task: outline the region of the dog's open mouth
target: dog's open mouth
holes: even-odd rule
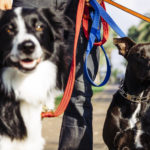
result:
[[[41,59],[42,58],[35,59],[25,58],[27,59],[23,59],[19,61],[19,64],[21,68],[22,69],[30,71],[32,70],[40,63]]]

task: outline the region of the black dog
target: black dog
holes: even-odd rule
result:
[[[72,46],[73,32],[72,22],[63,14],[62,10],[52,10],[52,8],[31,9],[15,8],[17,9],[6,11],[1,11],[0,14],[0,150],[43,150],[44,141],[41,135],[41,117],[42,105],[47,104],[51,110],[54,106],[54,98],[57,90],[63,90],[65,87],[71,61]]]
[[[106,118],[104,125],[103,133],[103,137],[104,141],[110,150],[150,150],[150,43],[137,44],[128,38],[122,38],[118,39],[114,39],[114,44],[119,48],[119,53],[125,57],[128,62],[126,71],[125,78],[119,90],[114,94],[112,102],[108,110]]]

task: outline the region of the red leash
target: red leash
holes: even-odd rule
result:
[[[81,24],[84,10],[85,2],[85,0],[79,0],[79,2],[78,6],[76,19],[75,34],[74,45],[73,54],[73,58],[70,72],[66,88],[62,99],[58,107],[55,112],[42,112],[42,118],[47,117],[56,117],[62,114],[65,110],[70,100],[72,93],[74,85],[75,78],[76,64],[76,52],[78,40],[79,35],[80,31]]]
[[[88,22],[90,17],[89,12],[89,6],[90,8],[89,3],[86,3],[85,10],[84,9],[83,24],[83,30],[86,38],[89,39]],[[109,36],[109,26],[107,22],[102,18],[101,19],[103,27],[103,37],[101,41],[99,42],[95,42],[94,45],[96,46],[100,46],[104,44],[107,40]],[[105,5],[103,1],[102,1],[100,2],[99,2],[102,7],[106,10],[106,9]]]

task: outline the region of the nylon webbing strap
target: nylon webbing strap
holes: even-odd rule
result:
[[[148,22],[150,22],[150,18],[143,15],[137,12],[132,10],[117,3],[111,0],[103,0],[106,2],[124,11],[134,16],[144,20]]]
[[[79,2],[77,12],[76,21],[75,34],[74,45],[73,54],[73,58],[70,72],[66,88],[62,99],[58,107],[55,112],[43,112],[42,114],[42,118],[47,117],[56,117],[62,114],[65,110],[70,100],[72,93],[74,85],[75,78],[76,64],[76,52],[78,40],[79,35],[80,31],[81,24],[82,20],[83,12],[84,12],[85,0],[79,0]]]
[[[94,83],[89,74],[87,65],[88,57],[93,47],[94,43],[96,39],[101,39],[100,37],[99,38],[97,33],[99,32],[99,36],[100,36],[100,23],[101,23],[100,18],[101,17],[106,21],[117,34],[121,37],[125,37],[125,35],[122,31],[109,15],[107,13],[101,5],[95,0],[90,0],[90,3],[93,8],[94,8],[94,12],[93,23],[91,28],[90,35],[87,47],[86,54],[85,62],[84,67],[84,72],[87,79],[93,86],[95,86],[99,87],[105,85],[108,81],[110,77],[111,71],[111,67],[109,59],[102,45],[101,48],[105,56],[107,67],[107,71],[104,80],[98,85]]]
[[[107,22],[101,17],[101,19],[103,30],[103,36],[101,41],[95,42],[94,43],[95,46],[100,46],[104,44],[107,40],[109,36],[109,26]],[[88,22],[90,18],[89,11],[89,4],[88,6],[86,2],[85,11],[84,9],[83,24],[83,30],[86,38],[89,39],[88,24]],[[101,2],[100,0],[100,4],[106,11],[105,5],[103,1]]]

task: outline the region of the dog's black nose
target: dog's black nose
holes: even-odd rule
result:
[[[25,41],[18,45],[18,50],[19,50],[25,53],[25,54],[29,54],[33,53],[35,49],[35,45],[32,41],[28,40],[29,41]]]

